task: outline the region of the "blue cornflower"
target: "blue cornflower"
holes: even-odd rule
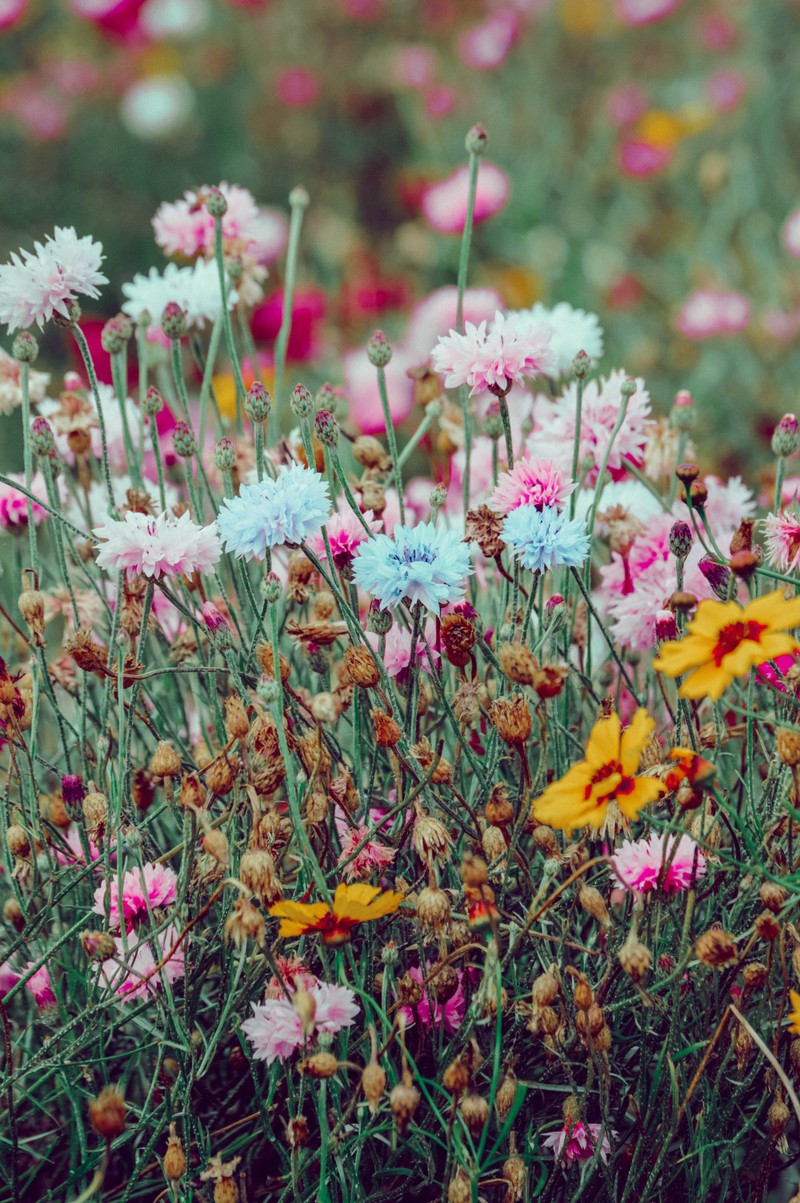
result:
[[[394,609],[406,598],[413,604],[418,602],[426,609],[438,614],[442,605],[462,600],[465,594],[466,580],[473,570],[470,560],[469,546],[455,532],[439,529],[429,522],[412,527],[395,526],[392,538],[379,534],[361,544],[352,565],[356,584],[376,598],[383,609]]]
[[[582,519],[570,519],[565,511],[559,512],[554,508],[548,506],[538,509],[533,505],[522,505],[511,511],[505,519],[502,529],[502,538],[511,549],[514,557],[524,567],[533,572],[543,572],[555,566],[579,567],[589,554],[590,538]]]
[[[318,533],[330,513],[331,505],[328,484],[319,473],[295,462],[288,466],[282,466],[276,479],[265,479],[256,484],[242,485],[238,497],[225,499],[218,514],[217,527],[225,550],[245,559],[263,559],[267,550],[286,543],[298,544]]]

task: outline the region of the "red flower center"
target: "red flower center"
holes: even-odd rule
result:
[[[760,635],[769,627],[754,620],[734,622],[722,628],[718,635],[717,642],[712,653],[715,666],[720,667],[723,659],[736,650],[742,641],[760,642]]]
[[[635,787],[635,778],[623,775],[622,763],[616,761],[612,761],[605,764],[595,772],[584,790],[584,800],[588,801],[591,796],[593,788],[614,774],[620,774],[623,778],[613,791],[614,795],[626,795],[631,793]]]

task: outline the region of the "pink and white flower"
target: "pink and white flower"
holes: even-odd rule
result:
[[[176,926],[170,925],[156,935],[151,936],[143,932],[139,943],[135,943],[135,938],[131,933],[127,937],[127,948],[122,936],[115,938],[116,956],[101,963],[100,976],[105,985],[114,989],[114,993],[123,1001],[141,1000],[153,995],[162,985],[162,975],[170,985],[184,977],[185,963],[183,942],[179,942],[181,934]],[[153,946],[158,956],[154,956]]]
[[[139,574],[151,579],[210,572],[221,556],[219,537],[215,525],[201,527],[192,521],[187,511],[177,518],[164,512],[156,517],[129,511],[121,522],[109,518],[104,525],[93,530],[93,534],[103,544],[97,555],[97,564],[116,573],[125,570],[130,578]]]
[[[10,263],[0,266],[0,321],[7,325],[10,333],[19,328],[27,328],[36,323],[40,328],[56,314],[66,317],[69,311],[68,304],[80,296],[99,297],[99,287],[109,282],[99,269],[104,257],[102,245],[89,236],[79,237],[73,227],[57,227],[52,235],[47,237],[44,244],[35,242],[33,252],[12,253]]]
[[[157,863],[145,863],[141,869],[137,868],[125,872],[122,884],[122,904],[121,909],[118,877],[114,876],[110,883],[104,881],[95,892],[94,913],[105,917],[107,895],[109,912],[108,920],[110,927],[118,927],[123,917],[127,928],[135,919],[148,915],[150,911],[166,906],[175,901],[177,894],[177,876],[171,868]]]
[[[769,514],[763,522],[766,540],[767,560],[770,566],[786,573],[795,569],[800,559],[800,510],[795,500],[789,510],[781,509],[776,513]]]
[[[511,8],[501,8],[488,16],[486,20],[466,30],[459,40],[459,53],[462,60],[470,69],[488,71],[501,66],[508,56],[520,32],[520,20],[518,14]]]
[[[0,526],[9,531],[17,532],[26,528],[28,524],[28,499],[24,493],[5,483],[0,482]],[[37,526],[48,517],[48,512],[34,501],[32,507],[33,525]],[[31,481],[31,493],[41,497],[45,495],[44,479],[38,474]],[[8,473],[9,479],[16,480],[24,485],[24,477],[20,474]]]
[[[538,510],[546,506],[561,509],[577,485],[565,476],[561,466],[552,460],[524,458],[517,461],[512,470],[501,475],[488,503],[489,508],[497,513],[505,515],[521,505],[534,505]]]
[[[364,526],[347,502],[340,501],[337,512],[332,515],[326,523],[326,529],[334,562],[338,569],[349,564],[360,545],[368,536]],[[376,518],[371,510],[363,513],[364,522],[374,534],[381,529],[381,520]],[[317,556],[324,560],[326,555],[324,538],[321,533],[312,540],[312,546]]]
[[[278,211],[259,208],[253,195],[246,189],[223,181],[219,186],[228,207],[222,219],[223,238],[237,244],[258,262],[264,264],[272,262],[278,258],[284,249],[288,235],[288,225],[285,217]],[[154,216],[153,225],[156,241],[169,256],[178,255],[194,258],[199,255],[210,258],[214,253],[214,219],[205,208],[202,188],[199,192],[187,191],[179,201],[162,203]]]
[[[394,624],[386,636],[382,659],[386,672],[391,678],[405,681],[411,658],[411,631]],[[416,665],[425,672],[430,672],[429,651],[435,665],[438,661],[439,653],[436,647],[436,634],[434,621],[428,618],[417,641],[415,652]],[[378,651],[380,644],[380,637],[372,632],[367,632],[367,638],[374,650]]]
[[[337,863],[344,866],[344,876],[351,881],[365,881],[377,874],[379,877],[392,862],[396,854],[395,849],[376,840],[370,826],[363,822],[350,827],[345,824],[339,835],[342,849]],[[353,852],[363,844],[354,857]]]
[[[542,1145],[552,1151],[556,1161],[562,1160],[568,1165],[575,1161],[590,1161],[595,1155],[598,1139],[600,1137],[599,1157],[606,1164],[612,1150],[608,1136],[616,1137],[616,1133],[600,1124],[593,1123],[585,1124],[579,1120],[567,1120],[563,1128],[543,1138]]]
[[[46,966],[40,966],[25,983],[27,989],[33,997],[40,1011],[46,1011],[57,1005],[57,1000],[52,988],[50,975]],[[23,974],[32,967],[35,962],[28,962],[24,967]]]
[[[423,215],[429,226],[439,234],[462,234],[466,220],[469,185],[469,166],[463,165],[445,180],[428,188],[423,194],[421,204]],[[499,168],[482,160],[479,165],[473,220],[476,225],[503,210],[510,192],[510,181],[508,175]]]
[[[541,374],[547,375],[556,369],[555,359],[551,349],[551,331],[547,325],[535,322],[526,314],[505,315],[498,310],[491,326],[484,321],[477,327],[467,321],[464,335],[452,330],[447,337],[441,337],[433,353],[434,369],[444,375],[447,389],[469,384],[472,396],[487,390],[506,396],[512,386]]]
[[[628,889],[637,893],[645,893],[659,888],[666,894],[673,894],[691,888],[706,872],[706,860],[698,845],[687,835],[669,835],[665,837],[655,833],[648,838],[637,841],[624,840],[612,857],[613,869],[622,884]]]
[[[276,1060],[285,1060],[304,1044],[303,1022],[290,1001],[285,995],[279,998],[267,998],[263,1004],[252,1004],[253,1015],[242,1023],[242,1029],[253,1047],[254,1058],[270,1065]],[[316,981],[308,990],[315,1003],[314,1033],[326,1032],[334,1035],[343,1028],[352,1025],[359,1012],[359,1008],[352,991],[346,987]]]
[[[682,304],[675,321],[676,329],[687,338],[695,340],[738,333],[746,329],[750,322],[752,311],[749,301],[741,292],[704,289],[695,292]]]

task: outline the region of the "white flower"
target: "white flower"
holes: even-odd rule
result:
[[[104,258],[102,245],[89,236],[79,237],[73,228],[56,228],[53,235],[47,237],[44,244],[35,242],[33,252],[23,250],[20,255],[12,253],[10,263],[0,266],[0,321],[6,324],[10,332],[36,324],[40,327],[56,313],[67,317],[68,303],[80,295],[96,298],[100,295],[97,287],[109,282],[99,269]]]
[[[146,313],[150,315],[152,327],[158,327],[164,309],[169,302],[177,303],[185,311],[188,324],[202,329],[206,322],[214,322],[221,311],[221,294],[218,270],[214,262],[198,260],[192,267],[181,267],[169,262],[162,273],[152,266],[147,276],[137,274],[131,282],[121,285],[126,299],[121,309],[136,322]],[[236,290],[228,290],[228,307],[232,308],[238,299]]]
[[[225,550],[245,559],[263,559],[267,550],[286,543],[298,544],[316,535],[330,514],[331,506],[328,484],[319,473],[295,462],[288,466],[282,466],[276,479],[266,479],[258,483],[241,486],[238,497],[224,499],[218,514],[217,527]]]
[[[519,317],[527,315],[536,326],[549,326],[551,331],[551,350],[556,358],[558,374],[572,374],[574,357],[583,350],[594,365],[603,355],[604,335],[596,314],[575,308],[567,302],[561,302],[550,308],[538,303],[528,310],[520,311]]]
[[[525,379],[541,374],[551,374],[556,364],[550,345],[550,331],[547,326],[533,323],[527,315],[504,314],[497,310],[493,323],[489,327],[484,320],[478,327],[469,322],[465,323],[465,334],[453,330],[446,336],[440,338],[433,352],[433,365],[436,371],[445,375],[445,386],[449,388],[470,385],[472,395],[488,390],[505,395],[514,383],[522,384]]]

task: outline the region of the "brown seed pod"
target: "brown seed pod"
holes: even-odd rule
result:
[[[474,1140],[479,1137],[488,1120],[490,1112],[489,1104],[484,1097],[473,1092],[464,1096],[459,1105],[459,1111]]]
[[[738,950],[735,938],[731,935],[718,928],[712,928],[700,935],[695,944],[695,954],[702,963],[713,968],[720,969],[737,959]]]
[[[178,1181],[186,1173],[187,1161],[181,1142],[176,1133],[176,1125],[172,1122],[167,1147],[164,1157],[163,1166],[165,1177],[171,1181]]]
[[[337,1072],[338,1066],[337,1058],[332,1053],[323,1051],[314,1054],[306,1058],[298,1064],[298,1071],[302,1074],[315,1079],[326,1079],[331,1077]]]
[[[403,1136],[419,1105],[420,1099],[420,1093],[414,1086],[410,1075],[407,1070],[403,1075],[401,1082],[397,1084],[391,1092],[389,1100],[391,1108],[394,1114],[398,1134]]]
[[[377,1060],[372,1059],[363,1069],[361,1077],[361,1087],[371,1113],[376,1114],[386,1086],[386,1074],[382,1067]]]
[[[123,1096],[120,1090],[114,1086],[110,1086],[103,1089],[97,1097],[89,1103],[89,1115],[90,1121],[96,1133],[108,1142],[112,1141],[124,1131],[125,1125],[125,1105]]]

